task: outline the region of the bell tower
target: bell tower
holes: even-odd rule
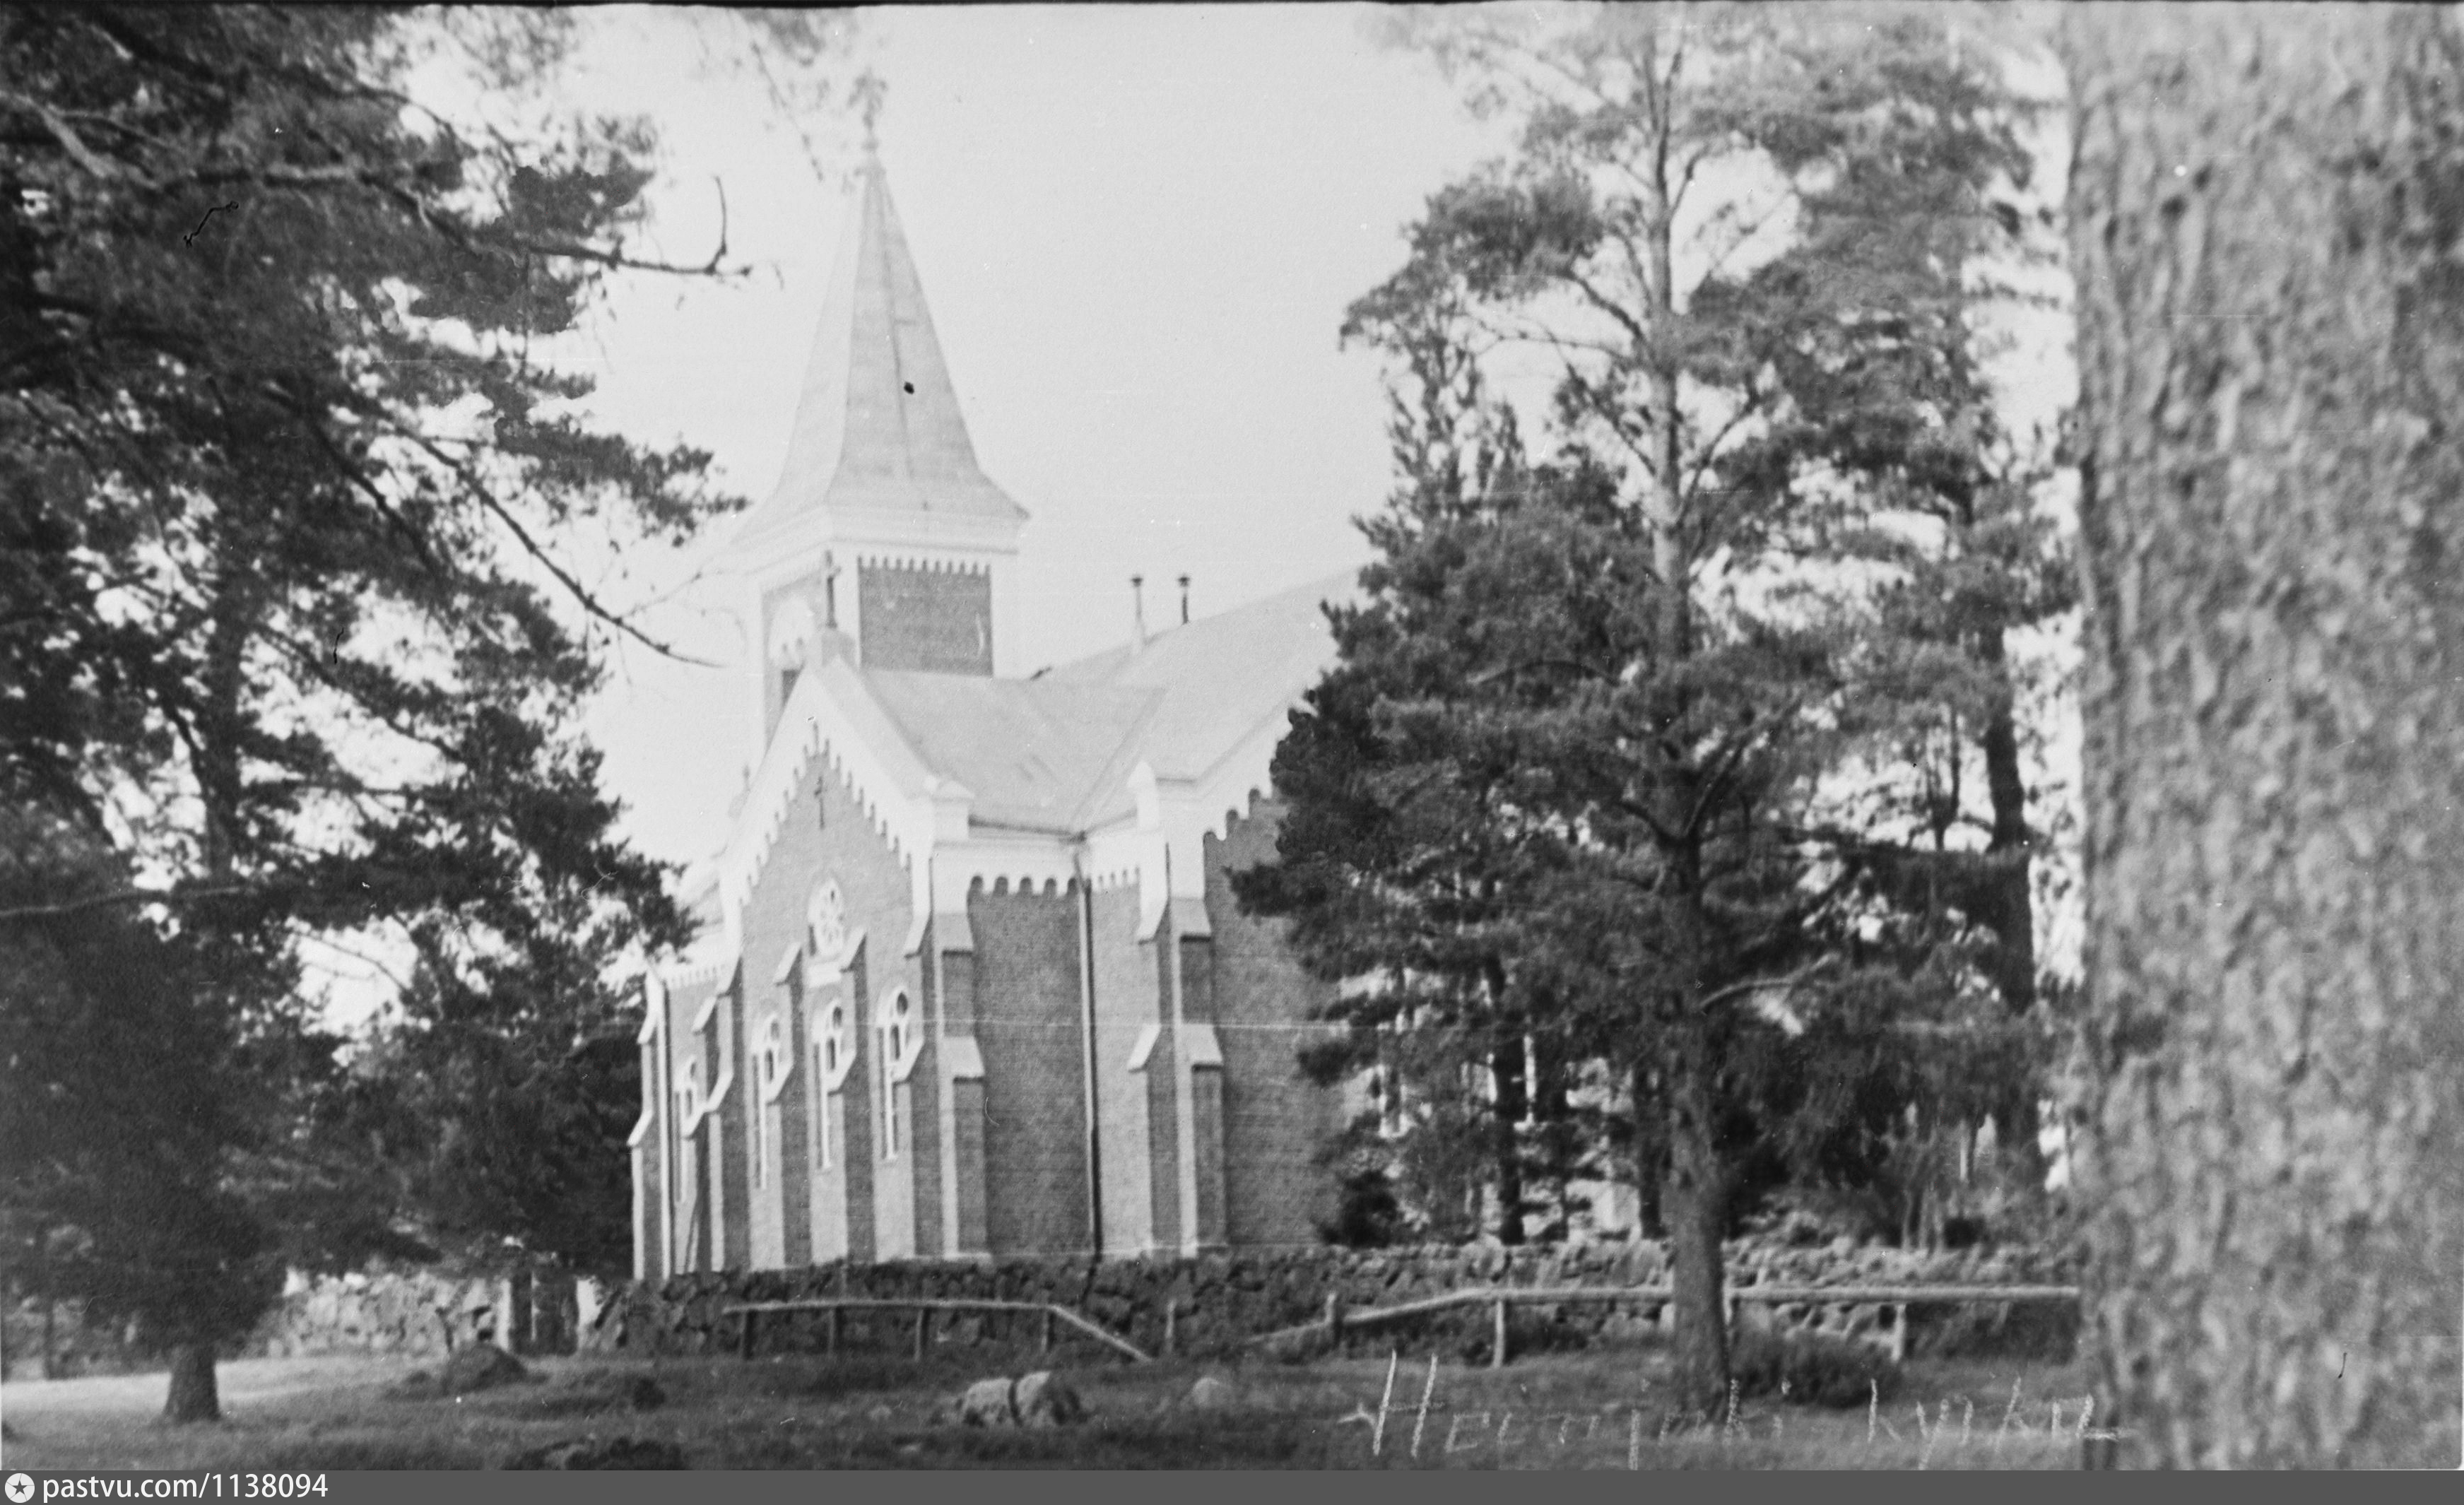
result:
[[[1010,674],[1017,541],[1027,515],[978,465],[916,270],[869,131],[877,96],[868,100],[868,143],[810,358],[785,467],[775,491],[748,513],[722,558],[745,581],[755,639],[758,759],[806,661],[841,653],[864,668],[980,675]]]

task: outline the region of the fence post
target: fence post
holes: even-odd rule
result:
[[[1329,1295],[1327,1298],[1325,1323],[1329,1336],[1330,1350],[1339,1351],[1343,1340],[1344,1311],[1340,1291]]]
[[[1493,1344],[1491,1365],[1493,1369],[1503,1368],[1507,1363],[1508,1348],[1508,1330],[1507,1302],[1501,1295],[1493,1303]]]
[[[825,1327],[825,1354],[835,1357],[839,1349],[842,1336],[843,1308],[832,1306],[827,1310]]]
[[[1048,1304],[1043,1312],[1041,1328],[1040,1352],[1048,1353],[1053,1346],[1056,1318],[1052,1309]]]
[[[1177,1298],[1168,1297],[1165,1307],[1161,1357],[1173,1357],[1176,1352]]]
[[[926,1358],[930,1325],[932,1314],[930,1308],[919,1308],[916,1319],[913,1341],[913,1359],[920,1363]]]
[[[740,1358],[746,1361],[752,1360],[756,1352],[758,1312],[748,1308],[742,1314],[743,1322],[740,1338]]]

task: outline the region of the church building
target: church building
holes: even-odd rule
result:
[[[1133,639],[1111,651],[1022,677],[1016,661],[1019,539],[1028,514],[979,467],[878,160],[867,161],[827,294],[781,485],[742,518],[721,563],[743,584],[745,742],[714,734],[714,762],[754,767],[720,856],[693,899],[705,930],[686,957],[650,978],[641,1036],[644,1110],[631,1137],[636,1276],[917,1257],[1158,1255],[1312,1242],[1332,1196],[1313,1154],[1339,1125],[1337,1095],[1302,1080],[1295,1058],[1331,989],[1301,971],[1273,924],[1242,913],[1227,874],[1272,855],[1277,814],[1267,777],[1289,713],[1333,656],[1321,601],[1350,594],[1348,575]]]

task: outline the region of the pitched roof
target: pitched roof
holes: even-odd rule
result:
[[[1134,811],[1127,780],[1141,760],[1164,779],[1200,778],[1270,721],[1277,724],[1332,659],[1334,645],[1319,603],[1352,597],[1354,578],[1348,571],[1155,636],[1142,647],[1125,645],[1021,681],[879,669],[863,671],[864,682],[921,762],[974,793],[973,818],[979,823],[1068,835],[1110,824]]]
[[[777,490],[747,514],[734,540],[737,550],[759,543],[813,512],[922,512],[1023,522],[1026,513],[979,469],[917,274],[878,159],[868,159],[859,175],[859,192],[824,302],[786,462]]]
[[[917,755],[940,776],[962,783],[975,796],[971,816],[979,822],[1054,833],[1076,832],[1078,812],[1116,751],[1152,713],[1159,697],[1155,691],[1123,690],[1105,685],[1062,685],[1044,680],[1012,680],[914,671],[873,670],[864,673],[865,683]]]

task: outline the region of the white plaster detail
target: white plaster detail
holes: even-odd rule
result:
[[[733,965],[734,957],[719,947],[709,955],[656,969],[653,973],[670,992],[680,992],[705,984],[715,984],[721,980]]]
[[[1187,1065],[1192,1069],[1208,1068],[1221,1069],[1224,1064],[1220,1039],[1215,1026],[1208,1024],[1183,1024],[1180,1030]]]
[[[668,1001],[669,990],[658,971],[653,970],[644,977],[645,1007],[643,1022],[636,1036],[636,1044],[649,1044],[658,1036]]]
[[[1162,1025],[1152,1022],[1142,1025],[1127,1063],[1127,1071],[1143,1072],[1147,1067],[1151,1054],[1161,1036]]]
[[[814,1033],[821,1051],[825,1092],[839,1092],[854,1065],[856,1055],[847,1005],[844,997],[833,995],[820,1011],[821,1023]]]
[[[935,830],[973,798],[960,785],[935,780],[864,688],[860,677],[842,661],[832,661],[800,675],[749,792],[731,840],[717,866],[726,930],[732,947],[740,940],[743,911],[781,836],[788,810],[819,758],[842,775],[857,803],[896,858],[913,869],[932,851]],[[920,890],[928,880],[918,871],[913,880]]]
[[[887,989],[881,997],[878,1030],[882,1036],[884,1062],[892,1082],[907,1082],[921,1056],[922,1014],[902,983]]]
[[[767,654],[769,664],[774,669],[801,665],[816,630],[816,624],[811,608],[801,594],[788,597],[773,613],[769,622]]]
[[[864,944],[865,932],[860,929],[850,932],[841,951],[831,955],[816,955],[809,960],[805,975],[807,989],[817,989],[837,983],[851,968]]]
[[[794,1053],[788,1045],[784,1013],[773,1012],[766,1016],[763,1024],[758,1061],[757,1081],[760,1101],[765,1103],[775,1101],[795,1073]]]
[[[946,1078],[953,1081],[984,1080],[985,1069],[977,1040],[969,1036],[944,1036],[940,1043],[940,1056]]]

